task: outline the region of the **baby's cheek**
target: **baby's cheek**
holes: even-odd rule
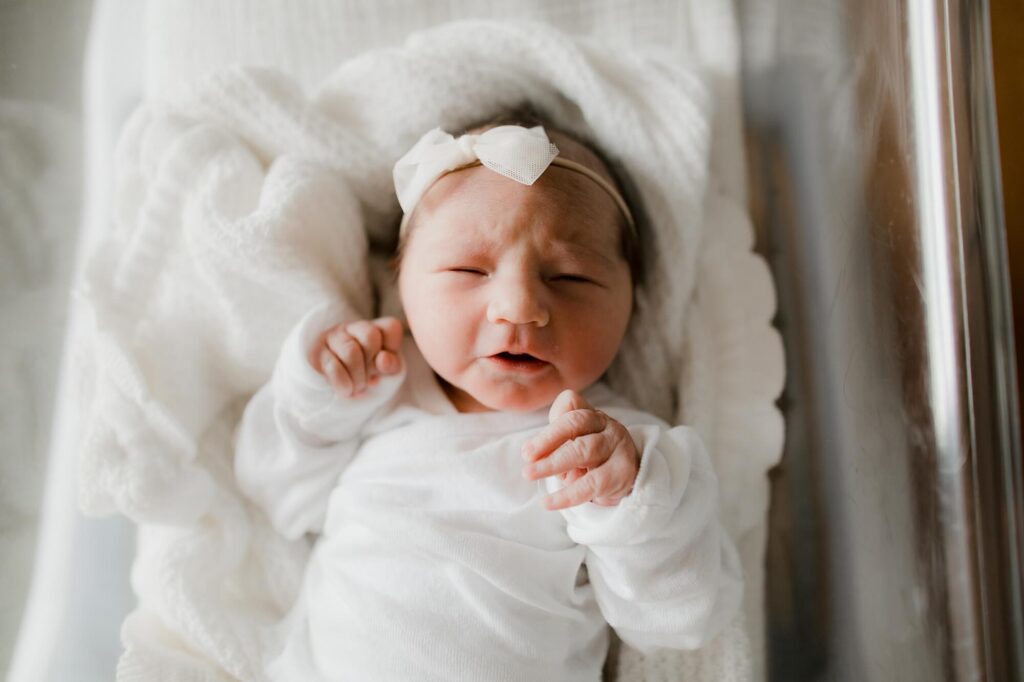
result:
[[[592,330],[587,331],[581,330],[579,338],[588,342],[579,345],[579,362],[582,372],[596,381],[607,369],[612,363],[620,345],[623,335],[617,330],[608,328],[608,322],[598,322]]]
[[[458,385],[459,381],[457,374],[464,369],[463,365],[474,357],[472,351],[475,331],[463,315],[458,314],[458,306],[439,306],[431,302],[410,316],[410,328],[413,328],[417,344],[428,363],[447,380]],[[412,316],[416,319],[414,329]]]

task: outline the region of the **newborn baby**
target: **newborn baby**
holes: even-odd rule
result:
[[[639,272],[636,225],[607,167],[593,150],[567,135],[538,127],[490,126],[457,138],[432,130],[395,166],[396,189],[404,212],[394,269],[409,336],[398,318],[342,321],[338,308],[326,304],[308,313],[285,342],[272,379],[249,403],[238,433],[235,467],[241,488],[262,508],[277,530],[289,538],[318,533],[298,600],[273,637],[267,675],[277,680],[554,680],[565,682],[600,680],[612,626],[624,641],[639,650],[697,648],[718,633],[738,611],[742,589],[738,557],[717,519],[717,481],[697,433],[633,408],[602,381],[629,324]]]

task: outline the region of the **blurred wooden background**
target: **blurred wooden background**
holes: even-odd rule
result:
[[[1021,37],[1024,32],[1024,0],[991,0],[991,22],[993,49],[994,77],[995,81],[1005,217],[1008,243],[1015,329],[1018,378],[1024,365],[1024,273],[1024,149],[1024,42]]]

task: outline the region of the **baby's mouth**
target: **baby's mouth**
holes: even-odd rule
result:
[[[497,365],[504,370],[521,372],[526,371],[540,371],[550,364],[545,361],[528,354],[516,354],[508,352],[502,352],[488,357]]]
[[[494,356],[502,359],[521,362],[542,362],[542,361],[529,354],[515,354],[507,352],[503,352]]]

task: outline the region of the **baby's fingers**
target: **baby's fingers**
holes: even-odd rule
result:
[[[560,478],[564,481],[566,485],[570,484],[580,478],[588,472],[585,468],[577,468],[570,471],[560,474]]]
[[[375,364],[377,355],[383,347],[384,341],[383,331],[372,321],[362,320],[351,323],[346,327],[346,331],[360,343],[363,352],[364,370],[367,385],[372,385],[371,379],[376,375],[377,371]]]
[[[351,377],[348,371],[328,348],[324,347],[320,352],[319,361],[319,368],[331,386],[339,393],[346,395],[352,394],[352,382]]]
[[[390,316],[374,319],[374,324],[380,329],[383,335],[383,349],[397,353],[400,348],[404,332],[402,324],[398,318]]]
[[[327,346],[348,372],[351,382],[351,395],[357,394],[364,390],[366,386],[367,374],[366,363],[362,345],[355,337],[343,329],[335,327],[326,337]]]
[[[596,433],[569,440],[564,443],[546,458],[528,464],[523,467],[523,475],[532,480],[578,469],[589,469],[599,466],[607,461],[614,449],[605,433]]]
[[[592,470],[574,482],[553,493],[543,500],[546,509],[551,510],[563,509],[585,503],[600,495],[603,484],[598,470]]]
[[[522,448],[522,456],[527,461],[535,461],[544,457],[558,448],[568,441],[589,434],[598,433],[604,430],[608,423],[608,418],[604,413],[597,410],[585,409],[576,409],[561,415],[539,433],[525,442]]]
[[[395,353],[388,350],[382,350],[377,355],[375,359],[375,368],[380,374],[387,375],[398,373],[401,369],[401,358]]]

